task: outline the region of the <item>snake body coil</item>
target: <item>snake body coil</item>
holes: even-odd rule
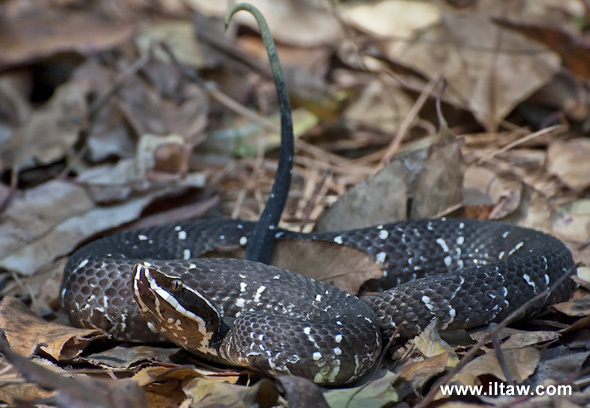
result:
[[[384,277],[372,285],[383,290],[378,295],[360,299],[326,284],[263,264],[235,259],[193,259],[218,247],[246,245],[256,224],[230,218],[188,222],[127,232],[97,240],[79,249],[69,260],[62,285],[62,302],[74,326],[102,328],[120,341],[161,341],[161,335],[150,332],[132,292],[151,291],[160,298],[142,313],[165,329],[163,333],[173,341],[208,359],[232,365],[245,366],[272,374],[290,374],[308,377],[318,383],[335,385],[349,383],[364,375],[373,364],[381,349],[382,335],[391,336],[403,321],[407,322],[398,333],[405,338],[413,336],[435,319],[441,329],[470,328],[500,320],[563,276],[573,265],[571,253],[561,241],[543,233],[502,223],[451,219],[409,221],[343,232],[304,234],[277,230],[278,239],[323,240],[360,249],[384,264]],[[545,299],[526,311],[528,317],[548,304],[567,299],[573,288],[572,282],[567,280]],[[202,313],[189,309],[200,305]]]

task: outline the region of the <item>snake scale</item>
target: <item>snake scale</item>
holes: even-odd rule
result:
[[[274,195],[286,195],[284,191],[273,190],[267,208],[275,206],[273,220],[259,223],[233,219],[202,219],[119,233],[93,241],[74,252],[66,265],[61,291],[62,304],[74,326],[100,328],[121,341],[157,342],[167,339],[208,360],[234,366],[244,366],[272,375],[290,374],[309,378],[318,384],[333,385],[349,384],[364,376],[374,364],[382,349],[383,340],[396,333],[401,338],[412,337],[435,320],[441,329],[471,328],[502,320],[532,297],[549,288],[573,267],[572,254],[561,241],[543,233],[499,222],[451,219],[413,220],[347,231],[323,233],[297,233],[275,228],[284,203],[273,204]],[[381,291],[375,295],[359,298],[324,283],[267,265],[261,259],[270,257],[274,239],[325,241],[362,250],[383,265],[383,277],[371,285]],[[522,317],[530,316],[549,304],[567,299],[573,290],[574,283],[567,278],[544,298],[524,312]],[[248,260],[197,258],[220,247],[245,247]],[[276,181],[290,172],[290,163],[278,172]],[[245,7],[237,5],[230,14]],[[268,242],[252,246],[254,241]]]

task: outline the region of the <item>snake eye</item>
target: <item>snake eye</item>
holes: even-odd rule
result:
[[[180,279],[176,279],[172,281],[171,280],[170,286],[171,290],[176,292],[181,290],[183,286],[183,284],[181,280]]]

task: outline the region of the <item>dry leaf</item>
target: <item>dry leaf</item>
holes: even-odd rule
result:
[[[275,246],[270,264],[282,269],[289,270],[328,283],[352,294],[357,294],[362,284],[368,280],[382,278],[384,266],[362,251],[358,249],[334,243],[330,241],[281,239]]]
[[[302,0],[282,2],[278,2],[271,0],[248,0],[247,2],[258,8],[266,20],[275,41],[300,46],[312,46],[332,44],[342,37],[342,30],[337,20],[326,3],[309,0]],[[206,0],[188,0],[187,3],[195,10],[207,16],[215,16],[222,19],[234,3],[228,0],[220,0],[213,2]],[[233,19],[254,29],[259,30],[252,16],[243,12],[236,14]]]
[[[117,226],[136,218],[144,208],[158,193],[154,192],[111,207],[96,207],[82,186],[62,181],[51,181],[26,191],[20,198],[14,200],[6,212],[1,216],[0,233],[0,240],[2,251],[0,257],[0,267],[27,275],[32,274],[40,267],[69,252],[84,239],[100,231]]]
[[[77,140],[80,131],[86,125],[87,105],[83,90],[75,83],[66,83],[56,89],[55,93],[49,101],[40,109],[34,111],[23,125],[17,128],[10,139],[0,147],[0,166],[4,168],[15,165],[20,169],[32,167],[37,163],[49,164],[58,160],[65,156]]]
[[[489,2],[481,2],[479,11],[471,13],[453,12],[448,11],[444,14],[440,23],[422,31],[411,40],[401,43],[396,40],[391,41],[386,52],[393,61],[411,68],[432,78],[442,74],[449,82],[450,87],[446,96],[470,110],[489,131],[494,131],[502,119],[520,102],[550,80],[560,67],[560,59],[558,55],[519,34],[497,26],[492,19],[495,7],[502,7]]]
[[[93,54],[99,51],[111,48],[126,41],[134,31],[134,25],[129,23],[124,24],[101,21],[88,13],[64,12],[48,12],[44,10],[37,10],[37,14],[12,20],[5,17],[2,22],[2,30],[0,34],[0,66],[15,65],[50,56],[59,53],[75,51],[84,54]]]
[[[98,339],[103,339],[107,337],[102,331],[95,329],[78,329],[46,321],[35,315],[23,304],[15,298],[9,296],[4,298],[0,304],[0,326],[4,331],[13,350],[20,355],[27,356],[33,355],[39,349],[50,355],[57,360],[70,360],[80,354],[88,344]]]
[[[194,27],[192,21],[174,20],[167,20],[165,21],[159,21],[143,28],[138,34],[135,40],[142,54],[148,54],[152,55],[157,59],[163,62],[170,63],[170,58],[158,45],[162,40],[166,42],[180,62],[196,69],[204,68],[207,64],[196,38]]]
[[[19,371],[28,381],[34,382],[46,389],[55,389],[59,391],[53,399],[58,407],[67,408],[73,407],[84,408],[122,407],[135,408],[146,408],[147,400],[143,391],[135,382],[128,380],[116,380],[118,381],[100,379],[96,380],[88,378],[71,378],[55,374],[55,372],[15,353],[11,349],[3,335],[0,341],[0,349],[2,353]]]
[[[184,392],[192,399],[194,406],[215,406],[221,408],[238,408],[242,407],[247,408],[252,408],[259,407],[264,408],[272,406],[276,403],[278,396],[278,392],[275,386],[271,381],[264,379],[249,387],[223,383],[202,378],[196,378],[183,387]]]
[[[504,358],[512,379],[517,383],[521,383],[534,373],[540,359],[540,351],[533,347],[526,347],[521,349],[503,350]],[[504,381],[506,381],[503,371],[499,363],[495,352],[490,352],[477,358],[470,362],[455,376],[450,381],[450,383],[457,381],[465,385],[470,385],[479,384],[478,376],[489,374]]]
[[[369,33],[379,38],[389,39],[394,38],[398,40],[408,40],[421,31],[434,24],[439,22],[442,18],[441,11],[436,5],[421,1],[420,2],[403,0],[386,0],[367,4],[363,3],[345,4],[341,12],[343,20],[361,30]]]
[[[574,190],[583,190],[590,186],[590,149],[590,139],[586,138],[577,138],[566,141],[554,140],[549,146],[547,153],[547,170],[551,173],[556,175],[565,185]]]

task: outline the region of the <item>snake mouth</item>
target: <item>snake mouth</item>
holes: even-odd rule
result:
[[[227,331],[220,314],[216,307],[201,293],[185,284],[180,277],[166,274],[154,267],[149,263],[134,265],[132,290],[134,297],[139,306],[140,312],[151,330],[161,334],[176,344],[190,351],[211,354],[217,356],[217,346]]]

